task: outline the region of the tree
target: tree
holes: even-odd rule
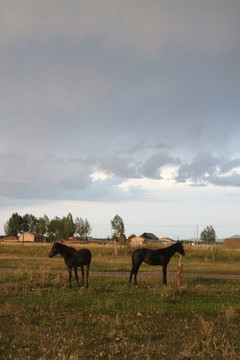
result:
[[[39,219],[37,219],[34,215],[30,214],[25,214],[22,219],[23,219],[23,232],[38,233],[39,231]]]
[[[8,236],[18,236],[19,233],[23,232],[23,218],[18,213],[14,213],[9,220],[5,223],[4,227],[5,235]]]
[[[115,215],[111,222],[112,230],[113,228],[114,232],[112,236],[113,239],[119,240],[120,237],[125,233],[125,229],[124,224],[122,219],[119,215]]]
[[[90,234],[92,230],[92,228],[90,224],[86,218],[85,221],[85,236],[87,240],[87,236],[90,235]]]
[[[67,216],[62,219],[63,223],[63,237],[64,239],[68,239],[68,238],[73,236],[75,232],[75,225],[71,214],[70,212]]]
[[[48,218],[46,216],[45,221],[43,220],[45,219],[41,219],[41,222],[44,230],[44,222],[48,222],[47,228],[47,232],[49,237],[51,240],[56,239],[56,240],[63,239],[67,240],[70,237],[74,235],[75,231],[75,225],[73,221],[72,215],[69,213],[66,217],[60,218],[56,216],[54,219],[49,222]]]
[[[207,244],[216,243],[216,234],[214,229],[211,224],[210,226],[207,226],[201,233],[200,237],[203,242]]]
[[[8,236],[16,236],[20,233],[26,232],[30,232],[35,233],[39,232],[39,219],[37,219],[34,215],[30,214],[26,214],[22,217],[17,213],[13,213],[11,217],[6,223],[4,226],[5,234]]]
[[[62,236],[62,223],[60,218],[58,217],[56,217],[50,221],[48,228],[48,235],[51,240],[59,240]]]
[[[78,216],[75,220],[75,231],[77,235],[81,238],[86,238],[87,240],[87,236],[90,235],[90,234],[92,230],[91,226],[87,219],[85,219],[85,222],[82,218],[78,218]]]
[[[77,217],[75,220],[75,230],[77,235],[81,238],[84,236],[84,220],[81,218]]]
[[[39,233],[42,235],[48,235],[49,219],[46,214],[45,216],[44,214],[44,216],[39,218]]]

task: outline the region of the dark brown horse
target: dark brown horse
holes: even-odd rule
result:
[[[130,273],[129,282],[129,288],[131,285],[131,280],[134,273],[134,284],[137,285],[137,275],[140,265],[144,262],[149,265],[153,266],[157,265],[161,265],[163,270],[163,284],[167,286],[167,279],[166,281],[167,273],[167,266],[172,256],[177,252],[181,254],[181,255],[185,255],[184,249],[181,241],[178,241],[172,245],[168,247],[156,250],[147,249],[147,248],[136,249],[132,254],[132,268]]]
[[[79,288],[80,286],[78,279],[77,267],[81,267],[82,277],[82,284],[80,285],[84,286],[84,265],[86,265],[86,286],[88,289],[88,281],[89,271],[91,260],[91,252],[87,249],[83,249],[77,250],[73,248],[57,242],[54,242],[54,243],[51,250],[49,254],[50,259],[51,258],[58,254],[60,254],[64,259],[68,269],[69,275],[69,287],[71,288],[72,273],[72,269],[74,269],[76,281]]]

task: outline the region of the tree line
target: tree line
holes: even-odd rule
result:
[[[46,214],[42,217],[38,218],[31,214],[26,214],[22,216],[17,213],[14,213],[4,225],[5,236],[17,236],[22,233],[27,232],[34,233],[38,233],[44,236],[47,236],[50,240],[67,239],[75,235],[81,239],[86,239],[90,234],[92,230],[90,223],[87,219],[84,220],[78,216],[74,221],[71,213],[61,218],[56,216],[51,221]]]
[[[56,216],[51,221],[46,214],[42,217],[38,218],[31,214],[26,214],[22,216],[15,212],[4,225],[5,236],[17,236],[23,232],[38,233],[49,238],[50,240],[67,239],[75,235],[81,239],[86,239],[92,233],[92,227],[87,219],[83,220],[81,217],[77,217],[74,221],[71,213],[61,218]],[[111,221],[111,225],[113,230],[112,239],[118,241],[125,233],[125,228],[123,220],[119,215],[115,215]],[[200,237],[203,243],[212,244],[216,242],[216,234],[214,228],[210,225],[203,230]]]
[[[38,218],[31,214],[26,214],[22,216],[17,213],[13,213],[9,219],[4,226],[5,236],[14,236],[16,237],[20,234],[26,232],[34,233],[38,233],[49,238],[51,241],[54,240],[64,239],[66,240],[70,237],[76,236],[81,239],[86,239],[90,235],[92,231],[92,227],[87,219],[83,220],[81,217],[77,217],[74,221],[71,213],[61,218],[56,216],[51,220],[50,220],[46,214],[42,217]],[[115,215],[111,222],[112,229],[114,230],[112,237],[118,241],[121,236],[125,233],[125,229],[124,224],[122,219],[119,215]]]

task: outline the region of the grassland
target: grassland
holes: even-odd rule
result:
[[[180,294],[172,277],[167,288],[163,288],[158,278],[161,276],[160,269],[143,266],[141,270],[154,271],[153,277],[145,277],[143,272],[139,277],[139,286],[128,289],[126,277],[106,276],[97,277],[90,274],[90,288],[77,290],[74,280],[72,290],[68,290],[67,275],[66,271],[52,274],[51,270],[66,270],[63,260],[60,256],[50,260],[47,256],[50,246],[2,245],[0,247],[0,269],[23,269],[18,272],[0,272],[0,359],[112,359],[167,359],[193,359],[235,360],[240,358],[239,328],[240,312],[240,280],[218,279],[207,279],[203,277],[187,278],[184,274],[191,273],[240,274],[240,255],[238,250],[224,249],[220,248],[198,249],[187,248],[183,264],[183,292]],[[119,248],[117,257],[113,248],[105,246],[91,246],[93,260],[91,270],[103,272],[108,271],[129,271],[130,267],[132,249],[127,247]],[[169,270],[175,272],[178,260],[177,254],[171,261]]]

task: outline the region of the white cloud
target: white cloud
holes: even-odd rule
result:
[[[94,180],[92,181],[105,180],[109,177],[111,177],[111,175],[108,175],[106,172],[102,171],[95,171],[95,172],[91,174],[91,178]]]

